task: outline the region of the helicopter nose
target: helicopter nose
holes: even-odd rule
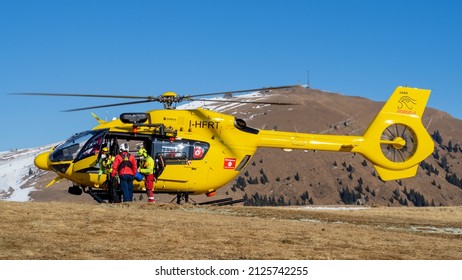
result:
[[[51,170],[51,169],[48,163],[48,159],[50,154],[50,151],[39,154],[39,155],[36,156],[34,160],[34,164],[40,169],[45,170]]]

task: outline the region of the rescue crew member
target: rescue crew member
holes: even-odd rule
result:
[[[109,154],[109,150],[107,147],[103,147],[101,156],[99,162],[99,167],[100,167],[98,175],[98,182],[100,182],[101,175],[106,174],[107,178],[105,182],[108,186],[109,200],[108,198],[109,203],[116,203],[120,202],[119,196],[118,195],[116,189],[117,186],[113,183],[112,176],[112,170],[113,172],[112,166],[114,161],[114,157],[113,156]]]
[[[151,203],[155,202],[154,197],[153,190],[154,192],[154,166],[155,168],[154,160],[147,152],[145,148],[141,148],[138,150],[138,154],[140,157],[140,165],[138,169],[139,172],[144,175],[145,184],[146,192],[148,196],[148,202]]]
[[[118,174],[120,181],[120,186],[122,191],[123,197],[123,202],[129,202],[133,200],[133,183],[134,177],[137,171],[137,166],[136,161],[133,155],[129,153],[129,147],[127,143],[122,143],[120,146],[120,152],[115,158],[113,165],[112,176],[115,178]]]

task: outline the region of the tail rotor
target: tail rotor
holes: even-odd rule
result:
[[[383,155],[389,160],[396,163],[404,162],[410,159],[415,153],[417,147],[416,138],[414,131],[409,126],[402,124],[394,124],[387,127],[382,133],[380,144]]]

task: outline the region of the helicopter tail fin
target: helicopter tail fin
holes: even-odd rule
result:
[[[418,164],[430,155],[434,149],[434,144],[432,139],[423,125],[421,121],[431,90],[405,87],[397,87],[364,134],[364,143],[356,150],[371,161],[382,180],[393,180],[415,176],[417,170]]]

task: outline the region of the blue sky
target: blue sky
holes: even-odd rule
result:
[[[167,90],[183,94],[196,94],[239,89],[306,83],[309,70],[311,87],[350,95],[361,96],[378,101],[385,101],[396,86],[401,85],[432,89],[429,106],[449,113],[462,120],[461,104],[462,82],[462,22],[460,1],[325,1],[297,0],[253,1],[249,0],[201,1],[112,1],[62,0],[50,1],[0,0],[0,93],[2,100],[3,125],[0,151],[16,148],[34,147],[64,140],[74,133],[93,128],[96,124],[89,111],[64,113],[60,110],[110,103],[114,100],[14,96],[6,94],[13,92],[43,92],[139,95],[159,95]],[[111,118],[123,112],[144,111],[160,106],[152,104],[92,110],[102,118]]]

